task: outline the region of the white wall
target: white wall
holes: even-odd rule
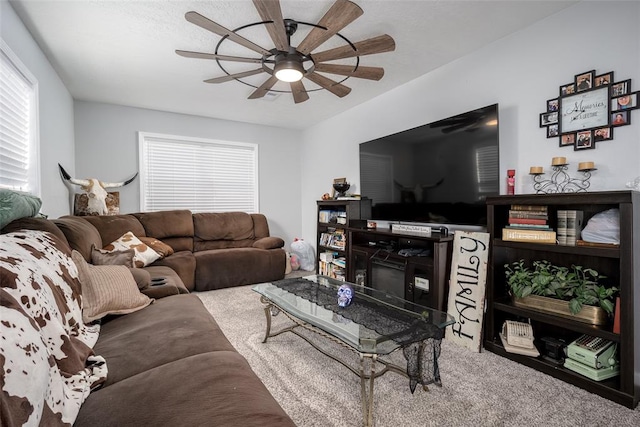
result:
[[[40,163],[40,193],[43,203],[41,211],[53,219],[69,213],[69,193],[59,174],[57,163],[65,164],[69,173],[74,172],[74,158],[73,99],[57,74],[43,53],[9,3],[4,0],[0,2],[0,33],[2,38],[39,82]]]
[[[640,90],[640,2],[587,2],[578,4],[501,40],[305,131],[302,153],[302,236],[309,242],[315,242],[316,200],[330,190],[333,177],[345,177],[353,184],[352,191],[358,193],[359,179],[358,143],[367,141],[487,105],[499,103],[500,135],[500,168],[505,178],[507,169],[516,169],[516,193],[533,193],[528,168],[533,165],[549,167],[553,156],[565,156],[570,164],[570,173],[575,174],[578,161],[595,161],[597,169],[591,180],[591,190],[623,189],[627,181],[640,175],[640,111],[632,111],[632,125],[615,128],[614,140],[598,143],[596,149],[576,152],[569,148],[559,148],[557,139],[547,139],[544,129],[539,128],[539,113],[546,110],[546,100],[557,97],[560,85],[571,82],[576,74],[595,69],[597,73],[615,72],[616,80],[632,79],[632,90]],[[317,158],[326,158],[326,153],[332,153],[330,162],[317,162]]]
[[[288,246],[301,229],[300,192],[300,131],[296,131],[258,125],[99,103],[75,101],[76,177],[81,178],[95,177],[104,181],[121,181],[130,177],[138,170],[138,131],[241,142],[257,143],[259,147],[259,170],[260,212],[266,215],[269,222],[271,235],[282,237]],[[120,189],[121,213],[139,212],[140,188],[138,179],[131,184]]]

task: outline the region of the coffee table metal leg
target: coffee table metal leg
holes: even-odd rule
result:
[[[375,367],[377,359],[377,354],[366,354],[360,353],[360,368],[361,388],[361,392],[363,416],[363,422],[365,427],[369,427],[373,426],[373,411],[374,381],[376,376],[375,371]],[[365,371],[366,359],[368,359],[369,365],[369,370],[368,375]],[[368,390],[366,385],[367,379],[369,383]]]
[[[266,331],[265,336],[262,342],[265,343],[270,335],[271,325],[271,310],[272,306],[267,299],[262,299],[265,297],[261,297],[261,302],[265,304],[266,304],[264,309],[266,318]]]

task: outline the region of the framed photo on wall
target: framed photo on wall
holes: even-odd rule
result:
[[[595,77],[594,86],[594,87],[598,87],[600,86],[609,85],[613,80],[613,72],[609,72]]]
[[[579,150],[595,148],[594,147],[592,136],[592,130],[583,131],[577,132],[576,142],[573,150]]]
[[[546,138],[559,137],[559,147],[573,146],[574,150],[594,149],[597,142],[612,140],[615,127],[631,124],[631,111],[640,109],[640,92],[631,90],[631,79],[614,81],[614,71],[598,74],[594,70],[584,72],[574,75],[573,81],[559,86],[559,94],[557,98],[547,99],[545,111],[539,114],[539,127],[546,128]]]
[[[570,96],[561,97],[559,105],[560,111],[560,129],[562,133],[578,131],[607,126],[609,123],[609,92],[607,86],[583,91]]]
[[[560,147],[568,146],[576,144],[575,143],[575,138],[576,134],[574,133],[570,133],[566,134],[563,134],[560,139]]]
[[[593,70],[588,72],[577,75],[575,77],[576,92],[582,92],[587,90],[592,89],[593,85],[595,70]]]

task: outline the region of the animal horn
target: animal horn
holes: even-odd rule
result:
[[[109,188],[115,188],[124,186],[134,181],[138,174],[136,171],[136,174],[128,180],[121,182],[110,183],[106,182],[100,182],[104,189]]]
[[[61,174],[63,178],[64,179],[76,185],[84,186],[88,186],[90,184],[89,180],[72,178],[64,169],[60,164],[58,164],[60,171]]]

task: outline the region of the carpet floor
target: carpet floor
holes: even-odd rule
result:
[[[390,371],[375,381],[374,404],[374,423],[379,427],[426,426],[640,426],[640,407],[632,410],[489,352],[475,353],[444,340],[439,361],[443,387],[431,386],[426,393],[419,386],[414,394],[410,393],[408,379]],[[236,349],[244,356],[275,398],[299,427],[349,427],[362,425],[362,415],[359,378],[350,371],[322,354],[294,334],[285,333],[262,343],[266,325],[263,307],[251,286],[197,293]],[[350,358],[357,367],[357,355],[321,337],[316,337],[323,347],[334,354]],[[272,332],[291,323],[284,315],[273,317]],[[401,352],[395,352],[391,358],[402,366],[403,358]]]

